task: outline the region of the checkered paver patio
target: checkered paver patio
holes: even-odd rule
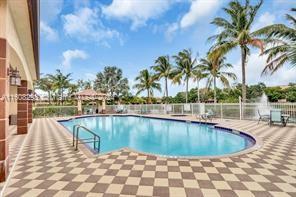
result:
[[[268,196],[284,197],[289,196],[296,196],[296,126],[283,127],[277,126],[270,127],[264,123],[258,123],[250,121],[221,121],[220,124],[237,129],[248,131],[263,139],[263,148],[253,152],[234,157],[214,159],[175,159],[144,155],[124,149],[104,155],[89,158],[82,151],[75,151],[71,145],[71,138],[59,124],[53,119],[36,119],[31,126],[29,133],[24,143],[24,147],[8,182],[8,186],[5,190],[5,196],[27,196],[31,197],[38,196],[95,196],[175,196],[179,197],[188,196],[196,197],[201,196],[223,196],[227,197],[238,196],[257,196],[261,197]]]
[[[19,152],[21,148],[23,142],[26,136],[27,135],[16,135],[16,126],[14,125],[15,126],[10,126],[8,131],[9,147],[9,164],[10,168],[12,167]],[[0,182],[0,191],[1,191],[5,183],[6,182],[2,182],[1,184]]]

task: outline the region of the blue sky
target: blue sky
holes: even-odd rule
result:
[[[94,79],[97,72],[101,71],[106,66],[116,66],[122,69],[124,76],[128,78],[132,87],[134,79],[141,69],[151,67],[157,57],[163,55],[173,55],[185,48],[189,48],[201,58],[205,55],[211,45],[206,39],[220,30],[209,23],[215,16],[223,16],[222,7],[227,5],[228,0],[41,0],[41,73],[53,73],[56,69],[60,69],[65,73],[71,72],[73,80],[82,79]],[[265,57],[259,57],[258,49],[253,49],[248,60],[247,75],[247,83],[252,84],[262,81],[269,85],[282,85],[292,82],[296,82],[296,69],[292,69],[287,65],[273,76],[261,77],[260,73],[264,65]],[[295,0],[265,0],[254,25],[253,29],[273,23],[285,23],[284,16],[295,4]],[[239,76],[237,82],[240,82],[240,56],[238,51],[234,51],[226,57],[228,62],[234,65],[233,71]],[[170,84],[169,94],[174,95],[179,91],[184,90],[184,84],[178,86]],[[195,87],[195,83],[191,82],[189,87]],[[164,93],[156,93],[158,97]]]

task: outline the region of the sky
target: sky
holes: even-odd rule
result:
[[[41,74],[54,73],[56,69],[60,69],[63,73],[72,73],[72,79],[94,80],[96,73],[102,71],[105,66],[116,66],[122,69],[124,77],[128,77],[131,88],[135,83],[134,79],[142,69],[146,69],[153,65],[156,58],[162,55],[174,55],[184,49],[191,49],[197,58],[203,58],[213,43],[207,41],[206,39],[220,30],[210,23],[216,16],[225,17],[222,8],[226,6],[229,0],[41,0],[41,9],[40,30],[41,38],[40,52]],[[252,48],[247,65],[247,84],[255,84],[259,82],[263,82],[270,86],[287,84],[291,82],[296,82],[296,69],[286,65],[274,75],[262,77],[260,74],[265,64],[265,56],[259,56],[260,51]],[[265,25],[276,23],[287,23],[284,16],[296,4],[294,0],[265,0],[258,14],[252,29],[253,31]],[[233,65],[232,71],[236,73],[238,78],[233,84],[241,81],[241,62],[239,50],[233,50],[227,57],[227,61]],[[174,85],[169,83],[169,94],[172,95],[185,90],[184,84]],[[155,96],[162,96],[164,92],[155,92]],[[189,85],[192,89],[196,84],[191,81]],[[201,86],[205,85],[206,81],[202,81]],[[251,0],[253,4],[258,0]]]

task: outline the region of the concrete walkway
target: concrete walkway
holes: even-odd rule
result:
[[[223,196],[227,197],[236,196],[256,196],[260,197],[267,196],[296,196],[296,126],[283,127],[277,126],[270,127],[265,123],[256,124],[258,122],[233,120],[225,121],[219,121],[221,125],[250,132],[263,139],[263,147],[256,151],[238,156],[218,159],[170,159],[144,155],[126,150],[115,151],[109,154],[90,158],[80,151],[75,151],[71,145],[71,136],[53,119],[35,119],[25,140],[23,149],[9,180],[5,192],[5,196],[46,196],[92,196],[96,197],[101,196],[191,196],[195,197],[202,196]]]

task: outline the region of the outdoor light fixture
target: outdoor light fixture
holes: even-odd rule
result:
[[[20,86],[21,84],[21,79],[19,71],[18,72],[17,68],[13,69],[11,65],[8,71],[8,74],[10,78],[10,85],[15,86]]]

